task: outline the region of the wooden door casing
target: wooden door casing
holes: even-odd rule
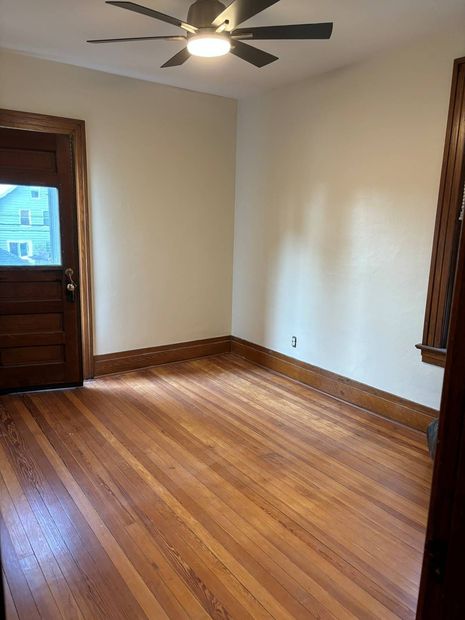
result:
[[[465,617],[465,590],[463,586],[463,577],[465,573],[465,529],[464,524],[465,504],[465,319],[465,235],[462,229],[455,280],[444,380],[440,411],[437,452],[435,460],[425,549],[417,615],[417,620],[460,620]]]

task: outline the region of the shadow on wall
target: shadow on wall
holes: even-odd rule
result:
[[[442,372],[422,364],[414,345],[421,339],[440,162],[428,155],[438,144],[439,131],[431,129],[427,112],[418,112],[417,93],[407,91],[400,101],[396,89],[377,88],[377,84],[349,85],[347,76],[339,73],[311,86],[300,86],[290,93],[270,95],[264,106],[253,103],[240,148],[247,155],[239,170],[242,180],[239,198],[238,230],[239,242],[246,249],[247,261],[236,267],[236,302],[239,306],[239,334],[270,348],[396,394],[431,404],[438,396]],[[428,377],[433,377],[428,398],[420,396]],[[244,305],[237,298],[245,289],[254,297]],[[291,348],[291,336],[298,338],[298,349]]]

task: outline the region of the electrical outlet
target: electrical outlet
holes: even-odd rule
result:
[[[293,335],[291,342],[293,348],[296,348],[297,346],[297,338],[294,336]]]

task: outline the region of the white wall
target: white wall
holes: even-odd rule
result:
[[[465,54],[462,31],[428,39],[353,67],[240,102],[237,159],[233,321],[234,334],[338,373],[423,403],[438,407],[443,371],[422,363],[414,346],[421,336],[453,58]],[[94,271],[94,299],[97,354],[228,334],[231,328],[231,271],[233,231],[236,102],[2,51],[0,58],[0,106],[85,119],[87,128]],[[289,346],[292,334],[298,337],[298,349]]]
[[[422,363],[414,345],[421,341],[431,249],[447,114],[453,59],[465,54],[463,30],[415,43],[409,48],[386,54],[363,64],[288,87],[239,103],[238,128],[233,310],[233,334],[370,385],[437,408],[442,382],[442,370]],[[293,334],[298,340],[297,350],[290,347]]]
[[[232,100],[182,90],[2,51],[0,58],[0,107],[84,119],[87,131],[93,251],[93,269],[96,354],[100,354],[229,334],[231,329],[231,309],[236,103]]]

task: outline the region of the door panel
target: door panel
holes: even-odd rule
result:
[[[0,166],[7,168],[16,168],[20,167],[24,169],[39,170],[56,172],[56,160],[54,153],[46,152],[22,150],[23,151],[13,151],[7,148],[0,148]]]
[[[62,297],[61,293],[62,285],[60,281],[50,282],[46,281],[44,282],[32,281],[34,282],[16,282],[10,283],[8,287],[0,288],[0,299],[9,300],[42,300],[58,300]]]
[[[64,271],[71,268],[73,282],[79,282],[79,271],[76,215],[71,141],[68,136],[10,129],[0,129],[0,391],[11,391],[22,389],[82,384],[79,288],[69,292],[70,279]]]
[[[0,335],[19,334],[25,334],[38,332],[48,332],[63,331],[63,325],[62,314],[50,314],[18,315],[2,316],[0,320]]]
[[[50,362],[62,363],[64,359],[64,355],[63,346],[58,345],[50,346],[44,346],[34,343],[34,345],[26,346],[21,346],[13,348],[4,348],[2,352],[2,360],[5,365],[11,366],[40,363],[45,362],[49,363]]]

